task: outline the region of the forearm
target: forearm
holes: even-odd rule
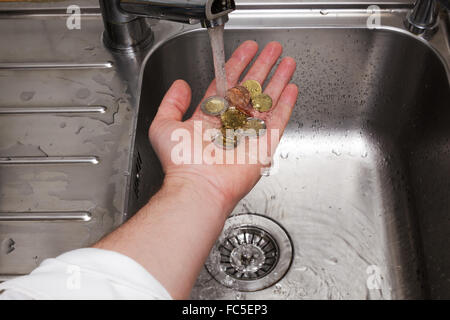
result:
[[[93,246],[95,247],[115,251],[126,255],[138,262],[152,274],[169,292],[175,299],[187,298],[201,268],[210,250],[221,231],[225,220],[235,204],[219,195],[205,185],[196,185],[190,181],[184,181],[177,179],[171,179],[165,182],[161,190],[151,199],[149,203],[121,227]]]

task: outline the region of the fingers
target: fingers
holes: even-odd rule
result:
[[[288,84],[284,89],[281,94],[279,98],[278,103],[272,111],[270,116],[267,120],[267,124],[268,128],[273,129],[280,129],[280,137],[283,132],[288,122],[293,109],[296,103],[298,95],[298,87],[294,84]]]
[[[244,77],[243,81],[249,80],[249,79],[258,81],[262,85],[268,75],[280,56],[282,52],[282,47],[280,43],[276,42],[269,42],[266,46],[261,53],[245,77]]]
[[[226,64],[226,72],[228,87],[230,88],[236,85],[242,73],[255,56],[258,50],[258,46],[256,42],[248,40],[243,43],[235,50],[230,58]],[[212,96],[216,94],[216,81],[214,80],[210,85],[207,90],[202,100],[202,101],[206,98]],[[192,117],[192,118],[206,120],[212,117],[203,114],[198,105]]]
[[[228,87],[230,88],[236,85],[241,75],[248,65],[253,59],[258,51],[258,43],[249,40],[244,42],[233,54],[229,60],[226,65],[226,70],[228,83]]]
[[[188,108],[190,104],[191,98],[191,90],[188,84],[183,80],[176,80],[169,89],[165,95],[161,103],[157,113],[153,122],[159,122],[163,120],[170,120],[181,121],[184,114]]]
[[[258,50],[258,46],[256,42],[248,40],[241,44],[234,52],[226,64],[226,72],[228,87],[230,88],[236,85],[242,73],[255,56]],[[216,94],[216,81],[214,80],[210,85],[205,94],[205,98]]]
[[[282,47],[280,43],[276,42],[270,42],[264,48],[247,74],[242,80],[245,81],[250,79],[258,81],[262,84],[270,73],[280,56],[282,52]],[[272,97],[274,109],[276,109],[280,99],[296,68],[296,63],[294,59],[290,57],[286,57],[281,62],[276,70],[264,92]],[[235,51],[226,66],[227,70],[228,86],[231,87],[236,84],[241,74],[253,58],[257,50],[257,44],[252,41],[246,41]],[[273,110],[270,114],[253,111],[253,116],[266,120],[273,118],[272,114],[279,114],[280,111]],[[205,94],[205,98],[216,94],[215,81],[210,86]],[[204,116],[201,112],[200,108],[197,108],[194,114],[194,118],[198,118]],[[291,109],[296,102],[297,90],[294,85],[296,91],[294,101],[291,106]],[[292,93],[292,86],[286,91]],[[285,104],[285,96],[283,102]]]
[[[279,98],[285,88],[291,79],[296,67],[296,63],[294,59],[290,57],[287,57],[282,60],[271,79],[264,92],[270,96],[273,101],[273,105],[276,106]]]

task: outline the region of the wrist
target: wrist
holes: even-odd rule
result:
[[[161,195],[171,197],[181,206],[191,207],[193,205],[200,207],[198,212],[205,212],[210,216],[214,215],[221,219],[225,220],[234,208],[237,203],[231,199],[228,199],[226,195],[222,194],[208,179],[194,175],[190,176],[185,174],[181,175],[173,175],[169,174],[165,177],[163,185],[160,191]]]

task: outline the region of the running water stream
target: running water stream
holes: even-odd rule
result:
[[[224,97],[227,89],[227,85],[225,67],[225,61],[224,42],[223,37],[224,29],[224,25],[208,28],[214,62],[214,66],[216,82],[216,87],[217,95]]]

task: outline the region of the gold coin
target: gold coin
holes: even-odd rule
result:
[[[253,108],[258,111],[261,112],[265,112],[269,111],[272,107],[272,100],[270,96],[266,94],[259,94],[259,95],[252,99]]]
[[[227,110],[229,106],[228,102],[223,98],[218,96],[213,96],[204,100],[201,105],[201,110],[206,114],[213,116],[217,116],[221,114]]]
[[[247,80],[242,84],[250,93],[251,98],[253,98],[262,93],[262,88],[259,82],[255,80]]]
[[[237,109],[233,107],[229,107],[225,112],[221,114],[221,119],[223,127],[227,129],[239,129],[243,127],[246,124],[247,120],[247,116],[243,113]]]
[[[243,128],[243,134],[244,136],[253,137],[264,135],[266,131],[266,125],[264,121],[260,119],[256,118],[249,118],[248,117],[247,122]]]

